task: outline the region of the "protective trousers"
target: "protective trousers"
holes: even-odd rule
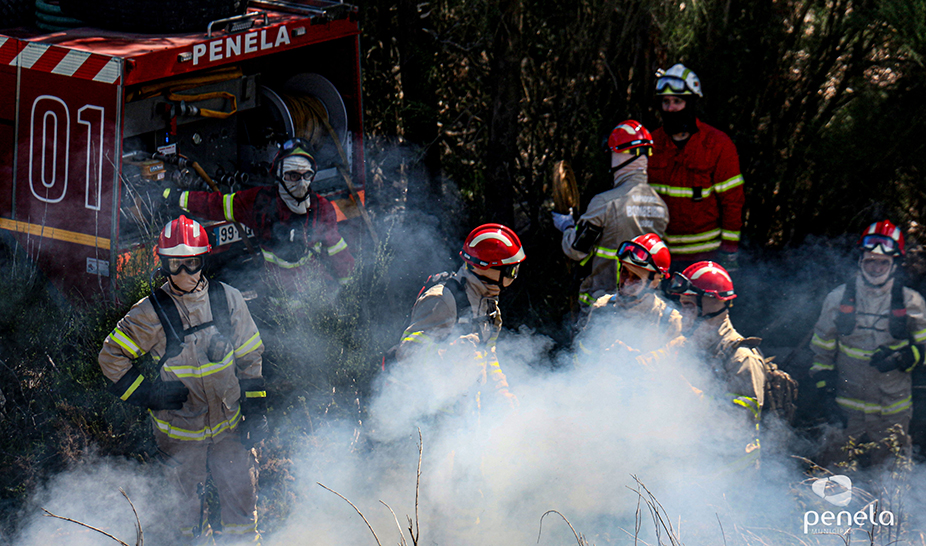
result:
[[[158,437],[158,447],[167,457],[166,461],[171,479],[180,492],[179,512],[177,522],[183,539],[192,543],[202,532],[203,520],[202,486],[210,473],[216,486],[220,503],[223,534],[227,543],[258,544],[260,538],[257,532],[256,489],[258,469],[252,452],[244,447],[236,434],[226,434],[217,441],[185,442]]]

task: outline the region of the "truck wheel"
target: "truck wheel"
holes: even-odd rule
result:
[[[59,0],[64,13],[69,16],[80,19],[99,27],[114,30],[144,33],[164,33],[200,30],[205,32],[208,22],[243,13],[248,5],[246,0]]]
[[[33,15],[35,8],[34,0],[0,0],[0,21],[3,21],[3,27],[15,27],[32,23],[34,19]]]

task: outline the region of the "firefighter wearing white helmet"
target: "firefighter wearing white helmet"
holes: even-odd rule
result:
[[[495,347],[502,323],[502,317],[498,302],[499,294],[516,279],[521,265],[526,258],[521,242],[513,230],[501,224],[485,224],[473,230],[466,239],[460,254],[465,263],[455,274],[443,273],[431,276],[419,294],[411,313],[410,323],[403,334],[396,356],[399,361],[420,357],[431,358],[437,355],[444,361],[448,344],[452,346],[451,353],[462,359],[464,365],[475,364],[479,372],[479,384],[491,384],[499,398],[514,406],[518,401],[509,390],[507,380],[499,364]]]
[[[821,416],[828,416],[835,426],[824,439],[824,446],[819,463],[828,464],[844,459],[842,448],[850,437],[878,442],[890,434],[886,429],[898,424],[904,429],[898,440],[908,450],[911,443],[908,434],[912,411],[912,371],[923,363],[926,341],[926,305],[920,293],[905,287],[897,274],[905,251],[902,231],[888,219],[870,225],[862,234],[857,245],[859,252],[858,267],[846,284],[839,286],[826,297],[811,340],[814,358],[810,373],[821,399]],[[889,456],[888,448],[879,444],[871,456],[874,464]]]
[[[660,237],[652,232],[623,242],[618,249],[618,285],[616,294],[603,296],[596,301],[591,313],[588,328],[592,335],[602,335],[606,337],[606,351],[630,350],[634,352],[655,350],[681,335],[682,323],[681,314],[664,300],[657,291],[661,282],[669,273],[671,262],[670,252]]]
[[[173,480],[179,491],[178,544],[193,544],[208,533],[197,488],[211,474],[218,490],[224,535],[243,544],[257,544],[256,486],[257,469],[253,453],[242,444],[256,440],[263,418],[262,340],[241,293],[227,284],[208,281],[201,271],[211,247],[201,224],[182,216],[166,225],[159,238],[157,251],[166,281],[149,296],[137,302],[106,339],[98,358],[101,369],[112,384],[109,390],[126,402],[146,409],[151,417],[158,448],[167,458]],[[145,376],[134,361],[150,352],[159,369],[155,378]]]
[[[580,308],[579,324],[583,324],[591,306],[603,295],[616,293],[618,248],[622,242],[647,233],[663,234],[669,221],[669,213],[663,200],[648,184],[647,169],[648,161],[653,149],[653,138],[644,126],[633,120],[627,120],[614,127],[606,144],[610,155],[612,189],[595,196],[576,226],[571,214],[553,213],[554,225],[562,232],[561,245],[563,252],[572,259],[585,263],[591,259],[591,271],[580,286],[579,302]]]
[[[675,268],[680,270],[695,262],[709,260],[724,264],[729,269],[736,268],[742,224],[742,211],[744,203],[743,179],[735,146],[727,135],[697,118],[696,107],[703,94],[700,81],[693,71],[680,63],[667,70],[657,72],[656,90],[657,108],[664,124],[653,132],[655,147],[649,166],[650,183],[665,201],[671,216],[665,235],[666,241],[672,251]]]

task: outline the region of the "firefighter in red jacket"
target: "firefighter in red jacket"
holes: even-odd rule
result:
[[[744,201],[743,179],[735,146],[726,134],[702,122],[696,115],[697,100],[703,96],[700,81],[694,72],[678,63],[665,72],[659,70],[656,91],[663,126],[653,132],[655,149],[649,163],[649,183],[661,196],[668,207],[670,220],[664,236],[673,256],[673,270],[681,270],[695,262],[709,260],[719,262],[728,269],[736,268]]]
[[[208,475],[212,475],[219,497],[224,536],[227,544],[259,544],[256,507],[257,467],[253,452],[242,443],[257,441],[257,433],[263,430],[265,397],[262,374],[263,342],[240,291],[217,281],[209,282],[202,274],[205,256],[211,250],[206,232],[200,224],[183,216],[166,225],[157,243],[162,272],[169,280],[147,297],[136,303],[105,340],[98,358],[103,374],[113,383],[109,390],[128,403],[148,409],[159,451],[164,455],[171,477],[180,492],[177,519],[182,544],[204,544],[211,541],[209,525],[203,521],[201,492]],[[147,378],[134,362],[149,351],[159,367],[158,379]]]
[[[316,164],[307,141],[298,138],[284,142],[272,166],[278,185],[256,187],[225,195],[215,192],[200,192],[168,190],[163,194],[169,206],[178,206],[189,213],[212,220],[238,221],[254,231],[259,241],[261,253],[282,287],[286,289],[297,289],[307,268],[317,269],[321,262],[326,262],[330,271],[324,273],[342,283],[349,278],[354,266],[354,260],[344,240],[338,232],[334,208],[328,201],[310,190],[316,171]]]

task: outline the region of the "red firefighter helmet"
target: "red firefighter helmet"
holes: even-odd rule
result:
[[[661,238],[656,233],[649,233],[635,237],[630,241],[624,241],[618,249],[618,258],[622,263],[638,267],[656,273],[660,273],[664,276],[668,275],[671,262],[671,256],[669,250]]]
[[[858,242],[858,247],[863,250],[885,255],[898,257],[905,255],[905,246],[903,233],[898,227],[889,220],[884,220],[871,224],[862,234]]]
[[[519,264],[524,261],[526,257],[519,239],[513,230],[503,225],[491,223],[482,225],[476,228],[467,236],[460,254],[464,261],[475,267],[482,268],[505,268]]]
[[[207,254],[212,250],[205,229],[197,222],[182,215],[168,223],[164,228],[159,236],[157,254],[163,257],[192,257]]]
[[[694,264],[685,269],[682,273],[677,273],[672,276],[668,292],[675,295],[690,294],[713,297],[723,301],[730,301],[736,297],[732,281],[727,271],[717,263],[709,261],[702,261]]]
[[[637,155],[644,153],[648,156],[652,154],[654,143],[652,135],[643,125],[636,121],[632,120],[626,120],[615,127],[612,131],[608,140],[607,148],[613,152],[624,153],[630,153]]]

